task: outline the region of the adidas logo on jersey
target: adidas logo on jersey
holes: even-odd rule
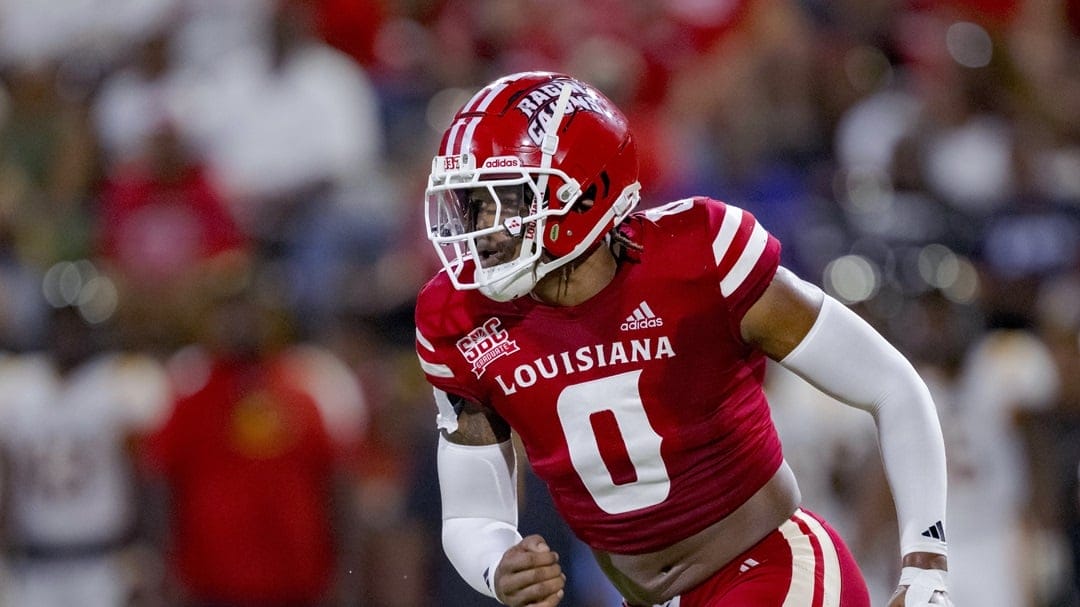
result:
[[[663,326],[663,319],[655,315],[654,313],[645,301],[641,301],[631,314],[625,320],[620,326],[621,330],[625,331],[650,328],[659,327]]]

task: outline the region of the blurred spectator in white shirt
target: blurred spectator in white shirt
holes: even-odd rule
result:
[[[177,0],[1,0],[0,5],[0,63],[10,65],[33,66],[70,59],[89,71],[98,70],[124,52],[131,41],[141,38],[145,32],[157,26],[170,12]]]
[[[369,174],[381,148],[381,135],[374,93],[363,71],[350,58],[312,37],[310,17],[299,3],[284,3],[275,11],[265,44],[246,47],[222,58],[200,103],[199,139],[205,144],[210,161],[237,202],[240,221],[258,230],[267,229],[267,219],[283,209],[272,208],[315,193],[342,188]]]
[[[179,96],[182,92],[171,54],[171,30],[162,28],[136,46],[127,65],[119,69],[104,81],[92,107],[92,118],[106,164],[112,166],[120,165],[130,162],[146,153],[146,145],[161,124],[172,121],[178,112]]]

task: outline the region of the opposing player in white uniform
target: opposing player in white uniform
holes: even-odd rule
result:
[[[0,445],[6,465],[3,542],[9,552],[10,580],[0,592],[0,604],[24,607],[118,607],[128,601],[129,574],[120,559],[135,526],[136,508],[128,440],[162,420],[169,402],[167,378],[159,364],[147,356],[99,352],[86,358],[90,337],[71,316],[75,310],[59,311],[53,331],[57,338],[51,351],[7,357],[0,361]]]
[[[1043,342],[1026,331],[998,329],[987,333],[972,345],[966,356],[943,427],[949,442],[953,483],[949,498],[951,512],[964,513],[952,522],[953,536],[959,541],[957,555],[961,558],[955,572],[955,597],[959,605],[979,605],[983,607],[1007,607],[1026,604],[1035,593],[1031,555],[1037,544],[1037,525],[1029,513],[1030,487],[1024,441],[1016,419],[1022,411],[1032,412],[1052,407],[1061,383],[1051,353]]]

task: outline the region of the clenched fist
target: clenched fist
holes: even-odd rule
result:
[[[517,544],[506,551],[494,573],[494,589],[498,600],[512,607],[556,607],[563,596],[566,579],[558,562],[559,558],[558,554],[550,549],[542,537],[538,535],[531,535],[524,538]]]

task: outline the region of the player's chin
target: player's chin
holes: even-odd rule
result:
[[[480,250],[480,264],[482,268],[489,268],[504,264],[517,258],[518,254],[518,249],[514,247],[490,247]]]

